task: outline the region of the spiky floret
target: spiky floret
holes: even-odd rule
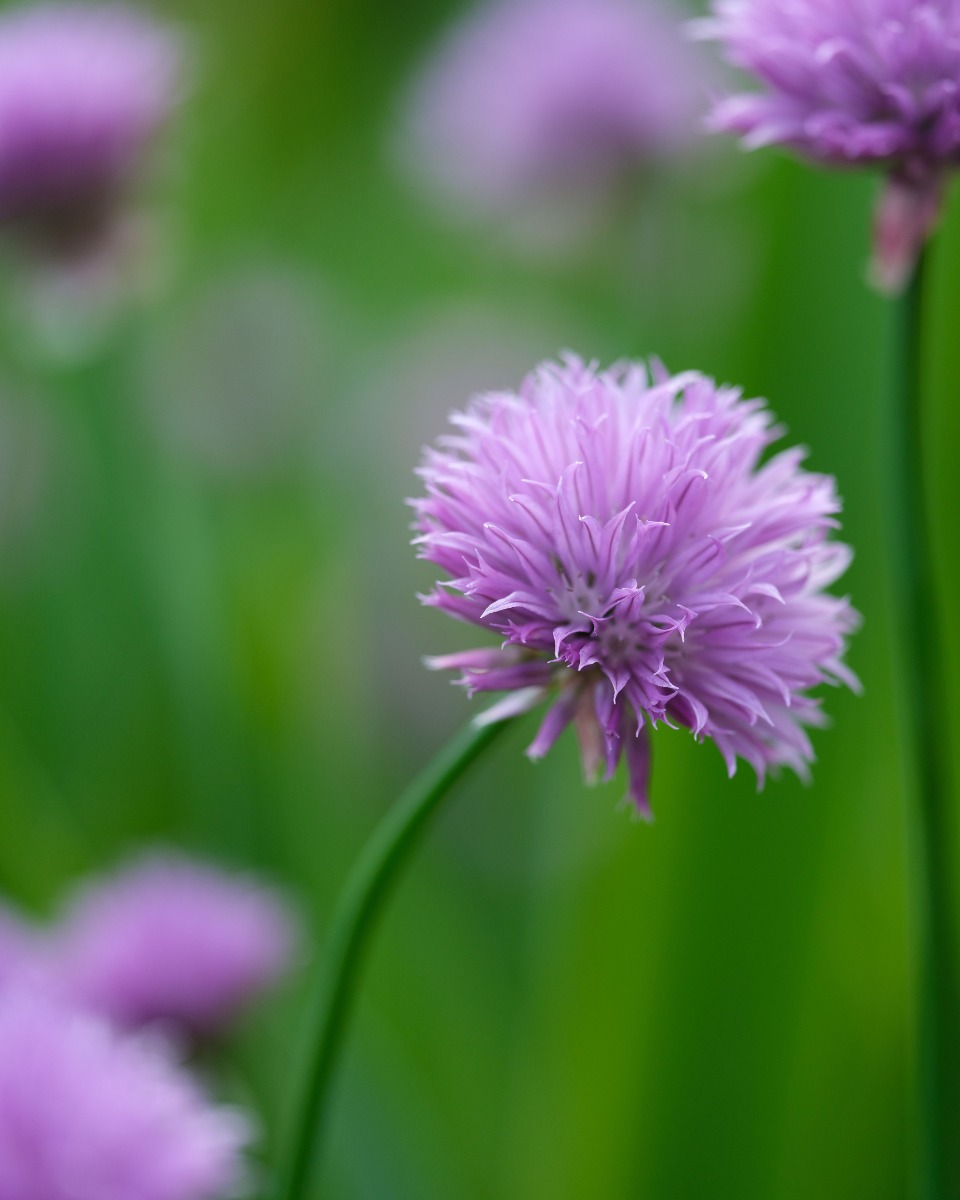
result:
[[[569,355],[561,364],[543,363],[515,393],[489,393],[451,417],[455,430],[426,451],[420,473],[427,495],[415,501],[418,553],[450,574],[423,601],[502,636],[502,646],[429,660],[433,667],[457,669],[470,692],[508,691],[497,712],[522,711],[551,696],[552,702],[528,754],[540,758],[570,722],[577,728],[587,776],[612,775],[622,754],[628,762],[631,795],[641,812],[648,808],[649,728],[663,720],[715,741],[732,775],[738,755],[752,764],[761,782],[768,768],[788,765],[804,776],[813,754],[806,728],[823,723],[819,703],[808,691],[822,682],[857,684],[841,658],[858,618],[847,601],[824,591],[850,562],[849,547],[828,539],[840,506],[832,479],[802,469],[803,450],[786,450],[761,464],[762,453],[780,435],[764,405],[693,372],[670,376],[660,367],[628,362],[604,372]]]

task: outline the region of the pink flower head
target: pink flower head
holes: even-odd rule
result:
[[[742,134],[748,148],[781,142],[816,162],[839,166],[878,165],[889,173],[898,195],[881,210],[875,273],[883,286],[894,289],[903,283],[937,216],[944,174],[960,162],[960,0],[740,0],[714,0],[713,17],[695,24],[698,33],[721,41],[731,62],[759,78],[765,89],[721,99],[712,116],[713,127]],[[899,223],[896,231],[889,228],[893,215]]]
[[[528,754],[540,758],[569,723],[577,728],[587,776],[612,775],[622,754],[627,760],[632,798],[642,813],[648,809],[649,730],[661,720],[715,741],[732,775],[738,755],[753,766],[761,783],[767,769],[786,764],[804,777],[813,755],[806,727],[823,723],[819,703],[808,691],[822,682],[857,682],[840,660],[857,618],[847,601],[824,592],[851,560],[848,547],[827,538],[840,505],[831,479],[802,469],[802,450],[787,450],[761,464],[761,456],[778,434],[763,404],[692,372],[672,377],[629,362],[604,372],[569,356],[562,364],[544,364],[526,379],[519,392],[483,395],[451,419],[456,429],[427,451],[421,471],[427,497],[413,501],[420,554],[451,575],[424,602],[499,634],[503,645],[432,660],[433,667],[458,669],[469,691],[510,691],[490,716],[522,711],[549,697],[552,701]]]
[[[59,937],[59,969],[64,990],[73,1000],[127,1027],[157,1022],[196,1036],[214,1034],[283,973],[290,960],[294,940],[293,919],[277,895],[251,879],[227,875],[213,867],[170,855],[154,855],[125,867],[113,877],[84,887],[69,906]]]
[[[118,4],[47,3],[7,10],[0,15],[0,223],[43,254],[64,258],[85,254],[106,237],[116,209],[141,172],[149,144],[169,116],[177,97],[180,56],[178,40],[141,13]]]
[[[695,130],[701,83],[679,29],[679,18],[657,0],[485,0],[450,33],[417,82],[408,112],[410,154],[417,179],[459,213],[494,217],[565,190],[584,193],[608,190],[631,168],[659,161],[689,144]]]
[[[32,994],[15,990],[0,993],[0,1200],[214,1200],[232,1193],[240,1174],[240,1151],[247,1138],[246,1124],[236,1112],[210,1107],[189,1079],[157,1048],[111,1030],[98,1020]]]

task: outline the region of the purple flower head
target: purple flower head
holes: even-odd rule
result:
[[[5,906],[0,905],[0,990],[8,986],[32,968],[36,952],[34,935],[24,920],[17,914]]]
[[[277,895],[251,879],[228,875],[212,867],[171,855],[155,855],[127,866],[114,876],[84,887],[69,906],[58,940],[58,964],[63,990],[76,1002],[130,1028],[156,1022],[192,1036],[211,1036],[228,1023],[288,967],[294,942],[294,920]]]
[[[468,690],[511,692],[490,714],[504,716],[553,699],[528,755],[540,758],[569,723],[577,729],[587,778],[612,775],[622,754],[627,760],[632,798],[641,812],[648,811],[649,730],[661,720],[715,741],[732,775],[738,755],[753,766],[761,783],[767,769],[787,765],[805,777],[813,753],[805,727],[823,723],[819,702],[807,693],[821,682],[857,684],[840,659],[858,618],[847,602],[823,591],[845,570],[851,556],[847,546],[827,539],[840,506],[832,479],[802,469],[802,450],[787,450],[761,464],[761,455],[779,434],[763,404],[692,372],[674,376],[630,362],[603,372],[570,356],[561,364],[544,364],[526,379],[519,393],[489,393],[452,418],[456,431],[440,439],[419,469],[428,495],[414,502],[420,554],[450,574],[424,602],[499,634],[503,645],[432,660],[433,667],[458,669]]]
[[[608,191],[629,169],[660,160],[687,146],[694,135],[701,83],[679,29],[680,18],[657,0],[486,0],[453,29],[418,80],[409,105],[407,148],[417,180],[458,213],[494,218],[567,191],[587,196]]]
[[[147,148],[171,112],[177,98],[180,52],[178,40],[138,11],[116,4],[44,3],[31,7],[15,8],[0,14],[0,224],[41,254],[58,258],[82,257],[108,237],[115,211],[140,174]]]
[[[240,1177],[240,1151],[247,1138],[246,1122],[235,1112],[208,1106],[191,1081],[158,1048],[112,1030],[98,1020],[27,992],[15,990],[0,994],[0,1200],[212,1200],[231,1194]]]
[[[766,89],[722,99],[712,114],[713,127],[742,134],[748,148],[782,142],[817,162],[842,166],[877,165],[887,171],[898,193],[893,201],[884,201],[878,221],[875,274],[880,285],[892,290],[902,285],[937,216],[944,174],[960,162],[960,0],[744,0],[714,0],[714,16],[694,25],[699,34],[722,41],[731,62],[758,77]]]

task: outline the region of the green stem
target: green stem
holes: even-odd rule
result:
[[[341,893],[332,922],[321,970],[314,1031],[305,1056],[308,1065],[294,1112],[292,1134],[277,1193],[279,1200],[303,1200],[314,1167],[320,1140],[327,1094],[346,1026],[365,947],[390,888],[438,804],[469,767],[510,722],[502,721],[477,727],[472,723],[450,742],[405,791],[377,827],[354,866]]]
[[[927,478],[922,396],[922,320],[926,270],[923,254],[901,302],[900,403],[893,423],[895,433],[893,495],[898,512],[899,551],[896,565],[907,721],[915,772],[915,806],[911,806],[917,861],[916,900],[920,955],[919,1061],[921,1092],[922,1197],[926,1200],[955,1200],[960,1194],[960,985],[957,958],[960,947],[955,908],[952,801],[945,738],[948,727],[943,645],[938,611],[933,538],[924,491]]]

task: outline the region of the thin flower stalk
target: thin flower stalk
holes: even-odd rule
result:
[[[956,918],[956,885],[953,855],[953,801],[945,733],[948,707],[937,606],[932,530],[923,489],[929,473],[926,465],[922,373],[923,317],[927,254],[923,254],[900,303],[900,373],[893,442],[900,456],[892,461],[891,493],[896,499],[898,607],[902,648],[902,682],[907,694],[906,717],[915,772],[914,799],[911,816],[917,861],[914,880],[920,966],[920,1010],[921,1194],[925,1200],[947,1200],[960,1194],[960,932]]]
[[[365,952],[377,920],[392,887],[436,809],[473,762],[498,738],[508,722],[472,723],[453,739],[410,785],[377,827],[353,868],[342,891],[332,921],[320,970],[314,1010],[315,1027],[304,1045],[305,1072],[299,1086],[291,1119],[290,1135],[276,1193],[278,1200],[304,1200],[317,1164],[329,1091],[343,1042]]]

